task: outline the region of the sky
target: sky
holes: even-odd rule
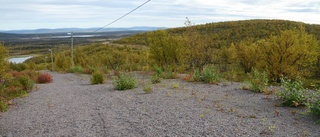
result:
[[[183,27],[187,16],[193,24],[202,24],[214,22],[254,19],[282,19],[286,20],[299,21],[312,24],[320,24],[320,0],[150,0],[148,3],[127,16],[107,27],[111,28],[120,27],[146,26],[165,27],[171,28],[176,27]],[[31,29],[48,28],[52,29],[57,28],[81,28],[102,27],[127,13],[142,4],[149,0],[0,0],[0,30],[10,30]]]

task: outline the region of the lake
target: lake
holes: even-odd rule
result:
[[[34,56],[20,56],[18,57],[13,57],[9,59],[9,62],[15,63],[19,64],[17,63],[22,63],[26,60],[31,58]]]

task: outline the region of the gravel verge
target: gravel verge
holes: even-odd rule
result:
[[[134,136],[217,136],[221,137],[246,136],[273,136],[282,137],[320,136],[320,125],[314,124],[319,118],[310,115],[302,108],[276,107],[277,101],[274,96],[268,96],[239,89],[240,83],[225,83],[217,85],[213,85],[198,83],[189,83],[178,79],[168,80],[164,80],[160,83],[151,85],[154,92],[148,94],[144,94],[142,86],[150,82],[148,75],[140,74],[136,74],[139,80],[139,86],[135,89],[123,91],[119,91],[115,90],[110,79],[105,84],[97,85],[90,85],[90,75],[63,74],[50,72],[53,76],[53,83],[47,84],[37,84],[35,89],[26,97],[13,100],[14,105],[6,112],[0,112],[0,136],[14,137],[19,136]],[[172,83],[180,86],[177,88],[173,88]]]

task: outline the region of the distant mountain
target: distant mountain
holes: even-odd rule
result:
[[[93,32],[101,28],[63,28],[51,29],[47,29],[43,28],[45,29],[26,30],[17,30],[1,31],[0,29],[0,32],[6,33],[21,34],[36,34],[53,33],[66,33],[71,32],[84,33]],[[162,29],[167,29],[163,27],[158,27],[140,26],[136,26],[138,27],[120,28],[104,28],[98,31],[101,32],[107,32],[124,31],[150,31]]]

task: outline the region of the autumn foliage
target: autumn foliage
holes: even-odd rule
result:
[[[40,83],[49,83],[53,81],[52,77],[53,76],[48,73],[42,73],[44,74],[40,74],[38,77],[37,82]]]

